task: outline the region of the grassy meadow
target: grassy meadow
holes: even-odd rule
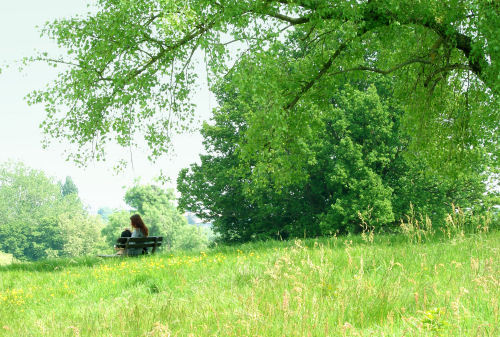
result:
[[[205,252],[189,253],[164,253],[138,258],[111,259],[87,258],[50,260],[0,266],[0,336],[294,336],[499,336],[500,262],[500,232],[494,232],[449,238],[435,238],[422,243],[412,243],[404,236],[371,235],[288,241],[255,243],[234,247],[219,247]]]

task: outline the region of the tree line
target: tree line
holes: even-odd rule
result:
[[[150,230],[150,235],[165,236],[166,249],[201,249],[208,244],[207,234],[195,227],[189,225],[181,213],[175,208],[173,192],[153,185],[136,185],[128,189],[125,200],[130,207],[130,210],[112,210],[106,219],[100,215],[92,215],[78,196],[78,189],[70,177],[66,178],[64,182],[57,182],[42,171],[31,168],[21,163],[8,162],[0,165],[0,237],[0,252],[11,254],[16,260],[35,260],[47,258],[94,255],[100,252],[111,252],[113,245],[124,228],[130,227],[130,215],[136,212],[142,215]]]

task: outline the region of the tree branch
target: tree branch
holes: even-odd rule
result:
[[[332,65],[334,61],[347,46],[347,43],[342,43],[339,47],[322,67],[318,74],[305,84],[299,92],[284,108],[287,110],[292,109],[300,99],[314,84],[316,82],[327,72]]]
[[[55,63],[68,65],[81,68],[86,68],[80,64],[68,61],[66,61],[62,59],[58,59],[42,57],[36,57],[31,60],[36,61],[40,61],[49,63]]]
[[[356,36],[349,41],[342,43],[329,59],[323,66],[317,75],[312,78],[299,92],[284,108],[286,110],[292,109],[303,95],[327,72],[332,65],[334,60],[339,56],[342,51],[346,49],[348,42],[350,42],[356,38],[360,37],[369,31],[379,26],[385,25],[382,23],[376,23],[371,25],[363,27],[357,32]]]
[[[478,55],[472,56],[473,42],[472,38],[459,32],[451,25],[446,26],[437,22],[434,17],[401,17],[395,13],[385,13],[387,18],[389,15],[392,19],[404,24],[415,24],[429,29],[433,31],[445,41],[453,41],[456,48],[462,51],[467,59],[470,70],[478,76],[486,85],[492,89],[494,88],[485,76],[484,69],[487,66],[486,55],[483,50],[478,50]],[[376,15],[381,16],[378,12]]]
[[[472,55],[473,47],[473,38],[460,32],[455,28],[450,25],[446,26],[437,22],[434,17],[427,17],[403,16],[394,12],[388,12],[381,13],[379,8],[377,8],[375,3],[368,2],[364,15],[357,23],[365,22],[370,30],[372,25],[376,26],[387,25],[392,21],[396,21],[405,24],[415,24],[430,29],[443,39],[449,41],[453,41],[456,48],[462,51],[467,60],[469,68],[475,74],[487,85],[491,88],[495,87],[486,79],[484,69],[488,66],[487,57],[484,51],[479,51],[479,55]],[[267,15],[294,25],[304,24],[310,22],[311,18],[307,16],[301,17],[291,17],[278,13],[267,13]],[[270,0],[269,3],[279,3],[285,5],[296,5],[308,10],[314,10],[316,6],[298,1],[291,2],[284,0]],[[341,13],[328,12],[320,18],[326,20],[334,18],[341,19]]]
[[[195,45],[192,49],[188,58],[183,67],[181,71],[181,73],[185,71],[185,70],[191,62],[193,56],[199,45],[199,39],[195,44]]]
[[[166,48],[162,49],[159,53],[154,56],[145,64],[141,67],[132,72],[128,77],[127,80],[130,80],[134,78],[139,75],[153,64],[164,56],[168,52],[172,51],[186,44],[195,38],[199,36],[207,31],[213,27],[216,22],[215,18],[214,20],[205,26],[201,25],[197,27],[197,29],[183,37],[182,39],[171,45]]]
[[[389,74],[407,65],[415,63],[431,64],[432,62],[430,60],[419,58],[414,58],[416,59],[411,59],[395,66],[389,69],[385,70],[373,67],[364,66],[360,66],[335,72],[330,74],[331,76],[336,75],[353,71],[369,71],[379,73],[385,75]]]
[[[96,69],[96,68],[81,64],[63,60],[64,59],[57,59],[46,57],[36,57],[31,60],[34,61],[39,61],[46,62],[49,64],[54,63],[58,64],[62,64],[71,66],[76,67],[90,71],[95,73],[99,76],[99,80],[106,81],[112,81],[112,78],[102,76],[103,72]]]
[[[291,24],[292,25],[298,25],[306,23],[310,21],[310,18],[306,17],[301,17],[297,18],[289,17],[285,15],[278,13],[266,13],[267,16],[270,16],[278,19],[282,21],[285,21]]]
[[[427,79],[424,83],[424,87],[427,87],[431,80],[437,75],[443,72],[447,72],[451,70],[458,69],[469,70],[473,70],[468,66],[460,63],[456,63],[454,64],[450,64],[443,67],[435,70]]]

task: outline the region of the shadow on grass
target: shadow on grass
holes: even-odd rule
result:
[[[38,261],[28,262],[18,262],[5,266],[0,266],[0,272],[8,271],[47,272],[61,271],[67,268],[82,267],[91,267],[97,264],[101,264],[103,260],[101,258],[92,256],[87,257],[69,258],[62,258],[46,259]]]

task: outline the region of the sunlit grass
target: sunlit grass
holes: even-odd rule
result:
[[[495,231],[491,233],[461,237],[455,240],[438,239],[420,244],[410,244],[402,237],[375,235],[373,242],[359,237],[336,238],[257,243],[193,253],[159,254],[147,257],[103,260],[92,258],[51,260],[0,267],[0,336],[337,336],[348,335],[371,336],[499,336],[499,260],[500,234]]]
[[[0,266],[4,265],[8,265],[12,263],[13,262],[13,258],[12,254],[8,254],[6,253],[0,252]]]

